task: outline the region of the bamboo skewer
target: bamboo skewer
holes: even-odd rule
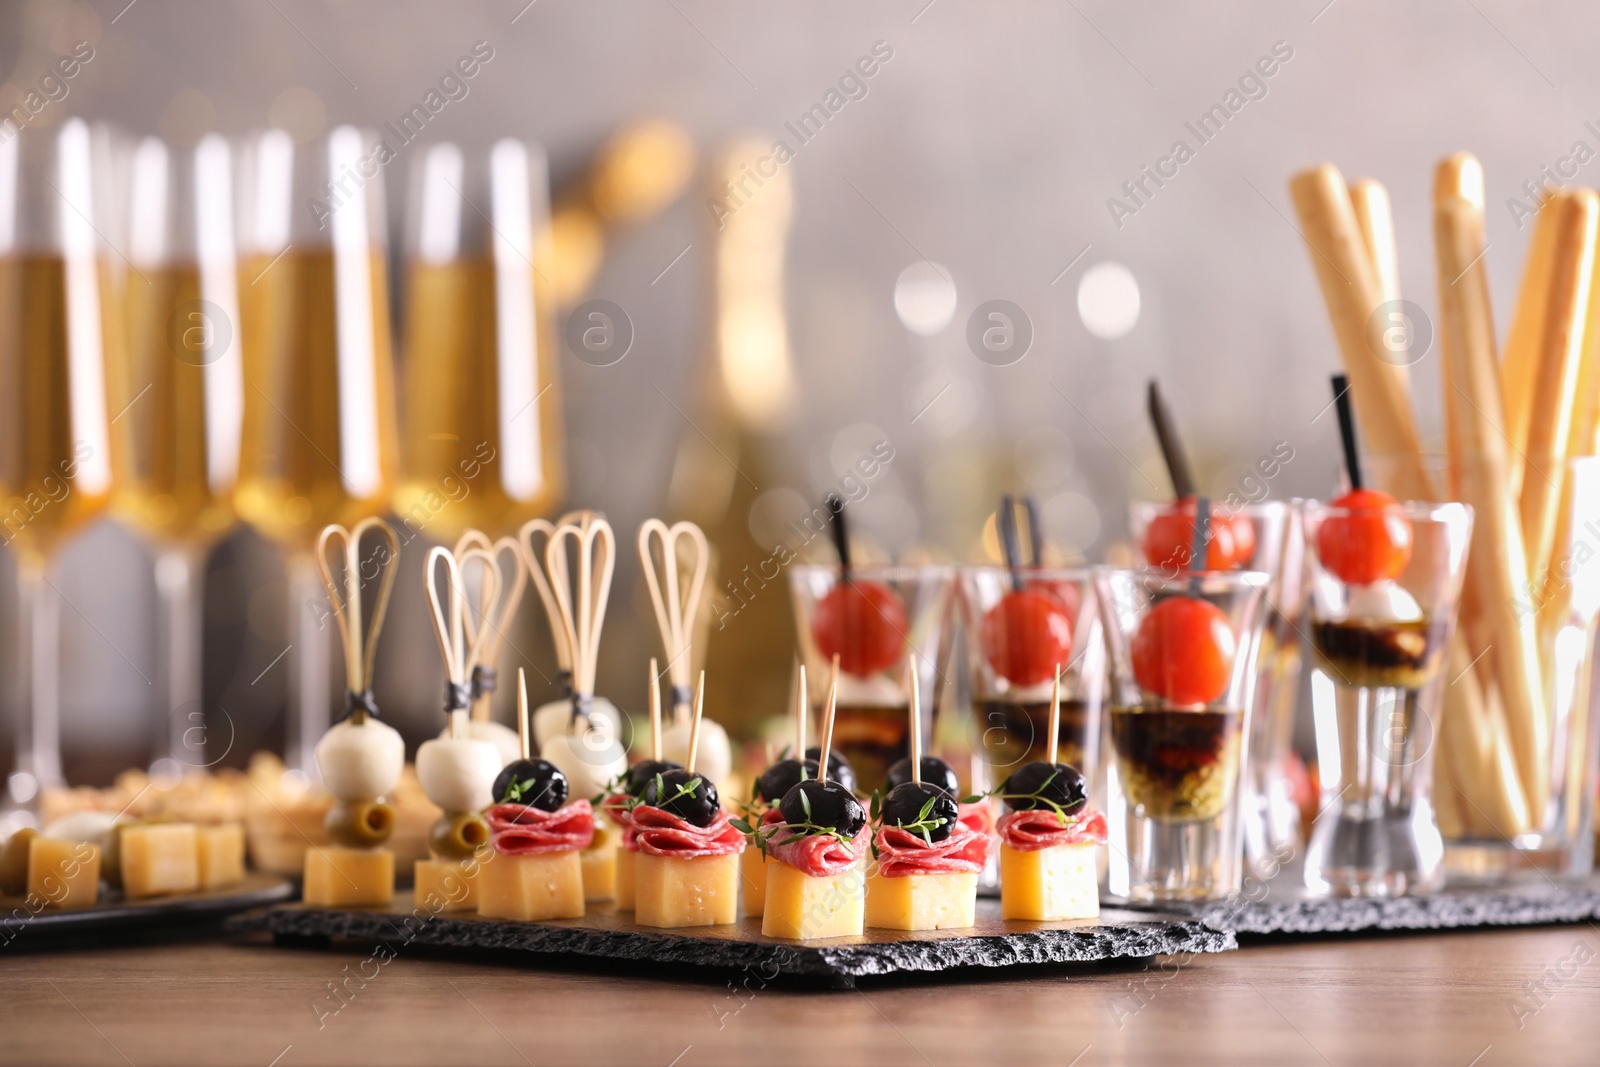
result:
[[[317,565],[339,628],[345,663],[350,719],[356,723],[364,722],[373,703],[371,693],[377,643],[386,615],[397,572],[400,544],[392,528],[381,518],[371,517],[356,524],[352,530],[333,523],[321,530],[316,547]],[[376,530],[385,544],[387,555],[377,561],[378,588],[370,622],[364,628],[361,598],[361,578],[360,543],[366,532]],[[341,580],[336,580],[328,563],[328,546],[341,541]]]
[[[825,783],[828,778],[828,765],[834,728],[837,699],[839,674],[839,658],[836,654],[833,658],[830,674],[830,681],[825,704],[819,753],[819,780]],[[803,750],[800,758],[804,759]]]
[[[1468,201],[1451,197],[1435,206],[1435,237],[1442,306],[1440,340],[1449,382],[1445,399],[1458,449],[1451,457],[1451,475],[1457,498],[1474,506],[1475,526],[1467,565],[1480,627],[1491,639],[1480,645],[1494,661],[1507,730],[1529,813],[1542,811],[1550,730],[1543,705],[1533,622],[1517,610],[1517,585],[1528,572],[1519,519],[1507,490],[1509,473],[1485,264],[1482,209]]]
[[[1433,498],[1429,479],[1421,461],[1420,440],[1411,408],[1408,370],[1380,357],[1371,340],[1372,317],[1386,299],[1353,208],[1349,191],[1337,168],[1327,164],[1295,175],[1290,182],[1291,193],[1331,319],[1371,451],[1395,462],[1384,487],[1402,499],[1424,500]]]
[[[517,715],[520,758],[524,760],[530,759],[531,747],[529,714],[525,669],[518,667]]]
[[[922,780],[920,769],[922,758],[922,742],[920,724],[920,685],[916,668],[915,655],[908,662],[909,713],[910,719],[910,763],[913,782],[920,785]]]
[[[676,720],[683,694],[688,693],[689,681],[694,676],[690,649],[696,632],[696,619],[702,605],[702,596],[710,561],[709,545],[703,531],[692,522],[682,521],[670,526],[658,519],[649,519],[641,525],[638,536],[638,552],[662,641],[674,690],[673,713]],[[679,578],[682,560],[679,550],[679,540],[686,540],[690,548],[690,577],[686,589]],[[652,543],[660,542],[662,559],[659,578]]]
[[[475,664],[472,679],[473,692],[472,721],[487,722],[491,720],[493,700],[497,685],[496,669],[506,637],[518,609],[529,579],[528,565],[516,538],[504,537],[492,542],[482,531],[468,530],[456,543],[455,554],[460,561],[467,551],[474,548],[493,556],[498,565],[508,552],[511,558],[510,583],[500,588],[498,612],[480,610],[475,628],[468,631],[467,640],[477,639],[475,629],[487,625],[491,630],[483,642],[479,662]],[[498,572],[503,581],[508,575],[505,566],[501,565]],[[480,587],[480,605],[485,595]],[[473,616],[469,612],[468,621],[473,622]]]
[[[662,758],[662,713],[659,674],[656,658],[651,657],[649,661],[649,694],[651,721],[651,759],[659,763]]]
[[[700,729],[704,709],[705,671],[700,673],[692,708],[692,715],[686,764],[686,770],[690,773],[694,772],[698,753]]]
[[[808,698],[805,668],[803,664],[799,667],[798,680],[795,701],[795,718],[796,740],[795,758],[800,761],[803,773],[805,757],[808,710]]]
[[[1058,664],[1054,674],[1049,722],[1048,761],[1053,767],[1058,761],[1061,687],[1061,668]]]

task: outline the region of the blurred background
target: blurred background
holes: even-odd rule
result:
[[[1102,2],[987,4],[918,0],[873,5],[573,2],[59,2],[24,0],[0,6],[0,113],[27,107],[29,127],[49,128],[77,115],[186,147],[213,131],[237,138],[274,126],[309,145],[343,122],[391,130],[422,106],[427,124],[382,172],[397,359],[405,362],[407,285],[401,265],[418,161],[428,144],[456,142],[470,161],[507,135],[544,147],[557,217],[570,224],[540,331],[564,428],[558,509],[600,508],[619,530],[619,563],[597,686],[632,716],[644,705],[644,657],[657,649],[632,537],[644,517],[698,518],[730,559],[756,559],[882,440],[893,450],[852,510],[865,551],[897,558],[981,559],[980,534],[1002,491],[1036,495],[1054,555],[1067,560],[1116,558],[1130,502],[1170,491],[1142,407],[1146,379],[1163,382],[1206,489],[1215,496],[1324,496],[1334,487],[1338,442],[1326,381],[1338,358],[1285,188],[1291,172],[1324,160],[1386,182],[1394,198],[1404,292],[1424,308],[1435,307],[1428,198],[1433,161],[1457,149],[1477,152],[1489,173],[1490,270],[1497,314],[1508,315],[1528,233],[1524,184],[1555,172],[1591,185],[1600,173],[1600,76],[1590,58],[1600,15],[1586,5],[1479,2],[1374,6],[1357,0],[1171,5]],[[63,739],[69,779],[93,783],[143,759],[160,702],[153,549],[112,518],[85,527],[60,555]],[[291,628],[281,553],[243,523],[228,531],[206,564],[203,707],[228,712],[231,765],[281,742]],[[421,551],[409,549],[376,677],[384,714],[414,742],[436,731],[442,675],[420,598]],[[793,654],[784,597],[711,632],[710,668],[736,663],[761,683],[728,688],[715,714],[734,729],[776,712]],[[548,634],[528,600],[503,667],[529,664],[538,700],[555,692]],[[568,339],[598,300],[632,335],[622,359],[577,353]],[[758,309],[759,358],[741,370],[722,362],[742,299]],[[1413,368],[1423,432],[1441,433],[1435,350]],[[13,558],[0,582],[5,677],[17,677]],[[31,109],[55,62],[93,53]],[[1269,481],[1251,472],[1283,442],[1293,455]],[[634,163],[615,154],[641,122],[654,122]],[[441,82],[468,55],[481,61],[474,76]],[[15,716],[24,694],[4,686],[0,708]]]

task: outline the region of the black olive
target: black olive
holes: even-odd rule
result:
[[[809,760],[803,769],[799,759],[789,758],[778,761],[766,769],[758,778],[755,785],[757,799],[769,803],[777,802],[796,784],[804,778],[817,778],[817,763]]]
[[[1087,804],[1087,786],[1083,775],[1073,766],[1063,763],[1052,764],[1045,761],[1035,761],[1022,766],[1009,777],[1002,787],[1001,794],[1007,806],[1015,811],[1036,810],[1055,810],[1058,806],[1064,814],[1073,815]]]
[[[517,760],[503,768],[493,783],[492,794],[496,803],[521,803],[541,810],[555,812],[566,802],[569,792],[568,779],[558,767],[544,759],[536,758],[527,760]]]
[[[867,814],[860,802],[849,789],[834,781],[807,780],[798,783],[783,796],[779,806],[781,816],[789,824],[808,824],[833,830],[851,839],[865,826]]]
[[[959,797],[959,784],[956,774],[947,762],[937,756],[923,756],[920,761],[921,779],[923,783],[936,786],[953,797]],[[886,788],[891,790],[897,786],[912,781],[910,757],[905,757],[895,762],[888,770],[886,781]]]
[[[881,812],[883,826],[919,827],[912,832],[924,834],[930,841],[940,841],[948,838],[959,818],[959,807],[954,797],[938,786],[928,783],[903,782],[893,787],[884,800]],[[924,807],[929,810],[923,816]]]
[[[644,804],[670,812],[699,827],[709,826],[715,819],[720,807],[717,789],[707,776],[680,769],[665,771],[651,778],[640,795]]]
[[[636,764],[627,771],[624,786],[628,796],[639,797],[648,783],[657,774],[672,770],[682,770],[683,766],[675,761],[646,759]]]
[[[828,764],[828,781],[839,783],[852,793],[856,792],[857,778],[852,763],[835,749],[830,749]],[[812,772],[812,777],[816,777],[815,770],[819,765],[820,755],[820,746],[811,746],[805,751],[808,766]]]

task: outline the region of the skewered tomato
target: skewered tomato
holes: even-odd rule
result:
[[[1346,583],[1361,585],[1397,577],[1405,570],[1412,552],[1413,532],[1410,520],[1392,496],[1373,489],[1356,489],[1338,498],[1330,505],[1344,511],[1324,517],[1317,531],[1317,552],[1323,567]]]
[[[1030,687],[1051,681],[1058,667],[1064,666],[1070,659],[1073,639],[1073,622],[1056,590],[1026,588],[1005,595],[982,619],[980,639],[986,658],[995,671],[1015,686]]]
[[[1205,705],[1216,699],[1228,688],[1238,644],[1226,614],[1207,600],[1182,595],[1169,597],[1156,603],[1140,623],[1131,645],[1132,669],[1139,686],[1177,705]]]
[[[854,675],[866,675],[889,669],[901,659],[908,639],[909,623],[905,606],[892,588],[880,582],[845,579],[829,591],[817,604],[812,621],[812,637],[825,660],[839,655],[841,672]]]
[[[1147,562],[1153,566],[1174,568],[1181,571],[1190,569],[1198,502],[1192,497],[1188,497],[1154,516],[1145,530],[1142,547]],[[1253,524],[1247,516],[1237,512],[1229,514],[1215,508],[1211,512],[1211,528],[1207,552],[1206,570],[1227,570],[1235,568],[1254,557],[1256,537]]]

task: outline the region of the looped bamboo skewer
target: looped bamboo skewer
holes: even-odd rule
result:
[[[555,525],[543,518],[530,519],[519,529],[518,542],[528,579],[534,586],[538,594],[550,627],[555,656],[562,683],[570,690],[572,667],[572,655],[561,623],[560,610],[554,596],[546,570],[547,562],[546,552],[558,526],[574,520],[582,513],[572,512],[560,517]],[[534,538],[539,535],[544,536],[544,548],[536,547]]]
[[[467,737],[467,713],[470,706],[470,671],[481,650],[482,633],[474,642],[467,642],[464,635],[466,612],[466,600],[458,561],[449,549],[436,546],[430,550],[425,563],[425,584],[431,619],[447,675],[445,710],[449,718],[449,737],[456,738]],[[485,579],[499,585],[498,566],[493,557],[474,549],[466,555],[481,559],[488,569]],[[448,605],[441,604],[439,592],[440,562]]]
[[[360,521],[352,530],[334,523],[321,530],[316,547],[317,565],[339,628],[346,667],[347,713],[352,722],[359,724],[377,712],[371,689],[378,638],[386,615],[398,569],[399,541],[392,528],[382,518],[373,517]],[[370,620],[364,630],[361,599],[360,544],[365,533],[376,530],[388,549],[382,559],[375,556],[378,589]],[[328,561],[328,548],[342,541],[342,583],[335,578]]]
[[[571,653],[573,690],[573,719],[588,717],[588,704],[593,699],[598,650],[615,565],[615,538],[610,524],[594,512],[583,512],[577,523],[562,523],[552,534],[546,547],[546,562],[551,590],[558,609],[563,637]],[[567,543],[570,539],[577,550],[577,586],[574,590],[570,571]]]
[[[478,722],[489,722],[492,716],[493,695],[497,687],[496,671],[506,636],[519,607],[529,579],[529,571],[518,538],[502,537],[492,543],[482,531],[468,530],[457,542],[455,550],[459,560],[467,549],[477,549],[492,556],[498,565],[509,552],[512,563],[511,580],[505,585],[506,569],[501,565],[499,572],[501,583],[498,611],[491,614],[480,613],[482,624],[490,628],[483,641],[479,662],[475,665],[471,681],[473,689],[472,720]],[[476,626],[467,630],[467,641],[477,640]],[[470,612],[467,621],[474,622]]]
[[[638,535],[638,551],[667,660],[667,668],[673,687],[673,717],[686,705],[693,668],[690,654],[710,560],[709,546],[703,531],[693,522],[681,521],[669,527],[664,521],[652,518],[642,523]],[[682,560],[679,544],[687,539],[692,575],[685,590],[679,577]],[[653,542],[659,542],[661,549],[661,573],[658,578]]]

